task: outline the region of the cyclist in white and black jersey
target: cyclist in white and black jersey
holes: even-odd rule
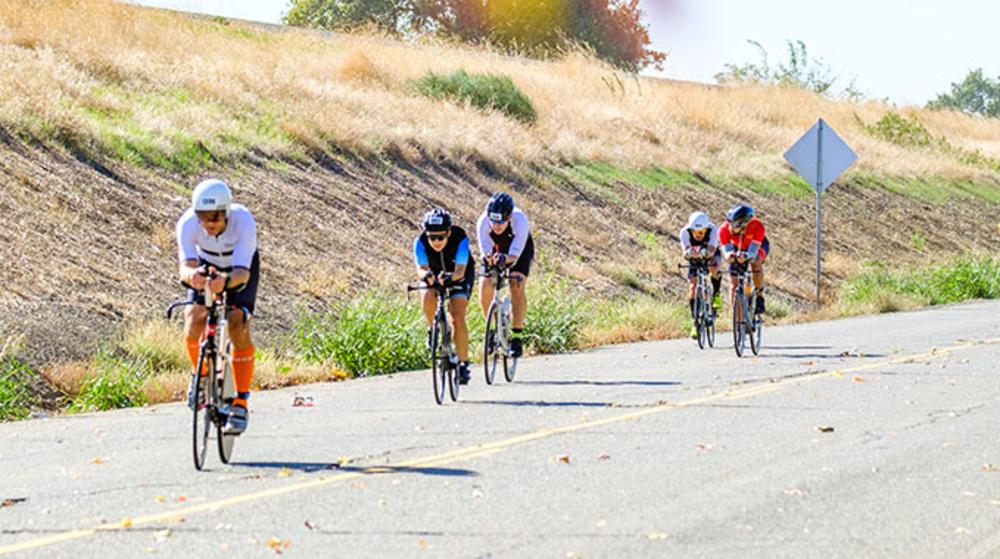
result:
[[[232,367],[237,392],[225,428],[228,433],[239,434],[246,430],[248,419],[248,400],[253,377],[255,349],[250,336],[250,320],[254,311],[260,266],[257,245],[257,225],[251,212],[242,205],[233,204],[231,191],[225,183],[215,178],[199,183],[192,194],[192,205],[181,217],[176,226],[180,280],[189,289],[188,298],[196,303],[188,307],[185,316],[185,336],[187,351],[193,367],[197,366],[198,354],[207,314],[203,291],[207,282],[214,293],[227,293],[229,338],[232,344]],[[192,400],[193,386],[189,388],[189,405],[197,406]],[[207,279],[214,272],[216,279]]]
[[[479,218],[477,224],[477,233],[480,252],[485,263],[495,265],[498,261],[510,267],[510,287],[512,314],[512,325],[511,352],[513,357],[520,357],[523,352],[523,345],[521,335],[527,310],[526,283],[534,256],[534,245],[528,218],[515,204],[510,194],[501,191],[491,197],[484,212]],[[481,272],[485,276],[480,287],[480,301],[484,317],[488,312],[494,291],[491,278],[485,275],[485,269]]]
[[[693,212],[685,226],[680,230],[679,235],[683,256],[686,260],[693,261],[703,260],[708,262],[713,292],[713,307],[717,312],[721,305],[721,297],[719,293],[721,282],[721,259],[719,235],[719,229],[704,212]],[[693,268],[688,268],[689,294],[689,304],[693,317],[694,311],[697,271]],[[697,329],[692,325],[691,337],[697,337]]]

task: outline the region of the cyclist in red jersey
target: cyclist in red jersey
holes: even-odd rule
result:
[[[737,282],[735,263],[750,263],[753,284],[758,292],[757,302],[755,312],[764,314],[765,308],[763,289],[763,265],[769,253],[769,243],[764,225],[755,215],[754,209],[748,205],[738,204],[730,209],[726,216],[726,223],[722,225],[719,231],[719,240],[722,247],[723,256],[730,264],[730,304],[732,304]]]

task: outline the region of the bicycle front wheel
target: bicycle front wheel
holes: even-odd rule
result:
[[[697,336],[697,341],[700,349],[704,349],[707,343],[707,315],[705,307],[705,302],[700,287],[696,293],[694,308],[696,309],[693,318]]]
[[[483,346],[483,358],[485,378],[487,384],[491,386],[494,380],[500,356],[499,345],[499,316],[496,303],[491,303],[487,314],[486,327]]]
[[[752,296],[749,308],[754,311],[748,328],[751,349],[754,355],[758,355],[761,348],[762,319],[756,312],[756,303],[757,295],[756,292]]]
[[[745,302],[744,295],[738,292],[735,296],[732,308],[732,322],[734,342],[734,348],[738,357],[742,357],[745,349]]]
[[[441,334],[438,321],[432,326],[431,345],[432,375],[435,400],[440,406],[444,401],[446,388],[447,360],[441,339]]]
[[[208,402],[208,394],[203,394],[209,386],[200,379],[194,383],[194,396],[195,408],[193,412],[192,431],[192,448],[195,468],[199,471],[203,469],[207,455],[208,438],[212,422],[212,409]],[[203,351],[199,357],[197,369],[196,367],[194,374],[199,375],[208,360]],[[202,401],[207,402],[202,405]],[[210,375],[214,372],[210,371]]]

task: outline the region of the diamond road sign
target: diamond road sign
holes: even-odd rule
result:
[[[818,193],[822,193],[833,181],[857,159],[857,155],[834,131],[824,120],[822,118],[784,154],[785,158]]]

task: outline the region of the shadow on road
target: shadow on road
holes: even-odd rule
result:
[[[372,475],[398,473],[412,473],[424,475],[462,477],[474,477],[480,475],[472,470],[453,468],[427,467],[418,467],[383,465],[370,466],[352,465],[341,466],[337,463],[315,462],[287,462],[276,461],[272,462],[232,462],[230,466],[267,469],[287,469],[311,473],[322,471],[358,472]]]
[[[600,386],[667,386],[680,385],[681,383],[677,381],[635,381],[631,380],[609,381],[587,380],[565,380],[543,381],[534,381],[529,380],[525,381],[517,381],[517,384],[538,385],[566,386],[573,385]]]
[[[608,407],[613,404],[607,402],[558,401],[530,400],[513,400],[509,401],[495,400],[464,400],[463,404],[484,405],[515,406],[516,407]]]
[[[815,350],[832,349],[832,346],[824,345],[786,345],[782,346],[768,346],[768,349],[789,350]]]
[[[812,353],[771,353],[766,350],[773,349],[778,349],[764,346],[760,357],[773,357],[795,359],[834,359],[857,358],[881,358],[887,355],[880,353],[867,353],[863,354],[853,353],[832,353],[828,354]]]

